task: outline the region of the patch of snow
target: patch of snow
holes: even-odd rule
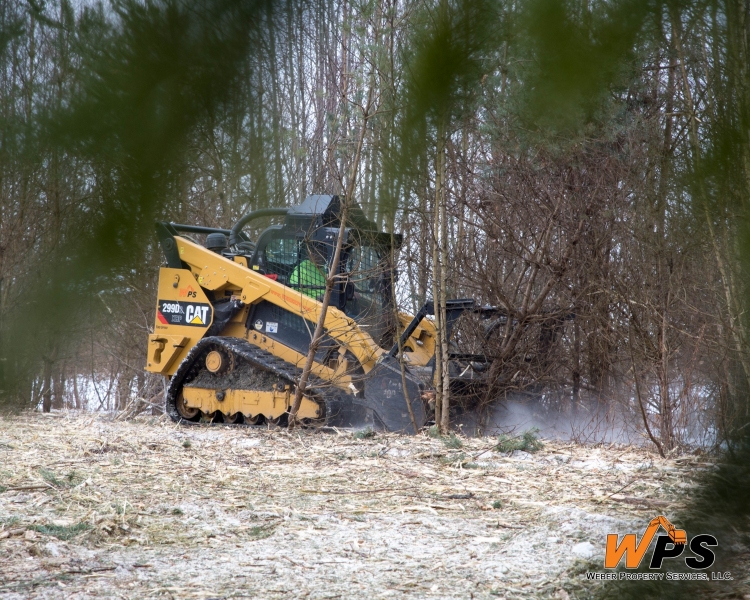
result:
[[[576,555],[582,558],[590,558],[595,555],[596,550],[595,546],[589,542],[583,542],[576,544],[572,547],[571,552]]]
[[[605,470],[610,467],[604,461],[597,459],[593,459],[591,460],[581,461],[579,460],[571,462],[570,466],[581,469],[586,470]]]
[[[240,439],[235,441],[234,445],[238,447],[243,448],[255,447],[261,445],[261,440],[258,438],[248,438],[244,439]]]
[[[403,449],[391,448],[385,453],[387,456],[400,457],[410,456],[411,454],[410,450]]]
[[[531,453],[520,450],[512,451],[509,456],[521,460],[531,460],[534,458]]]

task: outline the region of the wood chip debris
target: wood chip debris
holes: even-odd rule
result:
[[[374,438],[356,439],[352,432],[175,425],[163,417],[113,418],[105,414],[59,413],[0,417],[0,597],[22,598],[113,597],[212,597],[317,598],[382,596],[432,598],[550,597],[581,578],[580,557],[571,552],[571,546],[589,541],[591,568],[600,568],[607,533],[637,530],[659,510],[676,513],[693,484],[698,462],[687,456],[666,460],[643,448],[619,446],[589,447],[547,440],[543,449],[533,454],[493,452],[493,439],[461,439],[461,448],[449,448],[438,438],[378,433]],[[699,468],[712,468],[704,456]]]

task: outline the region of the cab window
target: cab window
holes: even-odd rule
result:
[[[384,284],[387,269],[380,250],[372,246],[363,245],[352,247],[348,253],[345,267],[349,277],[349,281],[353,287],[353,293],[347,301],[345,311],[347,315],[353,318],[378,342],[387,329],[387,320],[383,313],[387,303],[385,296],[387,290]]]

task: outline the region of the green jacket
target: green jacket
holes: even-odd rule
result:
[[[317,298],[325,292],[326,277],[324,268],[320,268],[308,259],[304,259],[300,264],[296,266],[291,275],[289,281],[292,287],[299,288],[301,292],[313,298]]]

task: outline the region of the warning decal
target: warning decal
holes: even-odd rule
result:
[[[208,327],[212,319],[212,309],[211,304],[168,300],[158,300],[157,320],[161,323],[167,325],[183,325],[203,327]]]

